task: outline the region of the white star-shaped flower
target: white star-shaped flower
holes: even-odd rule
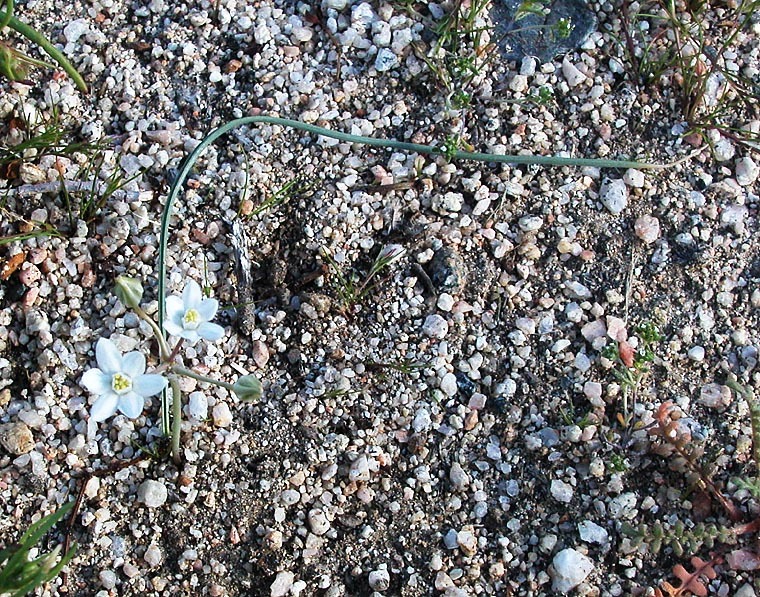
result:
[[[183,338],[194,345],[200,338],[210,341],[216,341],[224,335],[224,329],[220,326],[211,322],[218,309],[218,303],[217,299],[203,298],[200,286],[195,281],[189,280],[183,291],[182,297],[174,296],[167,297],[165,305],[166,309],[166,319],[164,323],[164,328],[169,334]]]
[[[159,374],[145,374],[146,362],[144,355],[136,351],[125,354],[123,357],[112,341],[101,337],[96,344],[96,358],[98,366],[85,372],[82,377],[81,382],[89,391],[99,396],[90,409],[91,418],[97,422],[103,421],[119,411],[130,418],[137,418],[143,410],[145,398],[159,393],[167,386],[167,380]]]

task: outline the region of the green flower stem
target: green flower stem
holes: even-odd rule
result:
[[[0,12],[0,23],[6,22],[9,27],[25,37],[45,51],[71,78],[79,90],[83,93],[88,93],[88,88],[82,77],[65,56],[46,38],[36,30],[15,18],[6,7],[5,11]]]
[[[267,124],[291,128],[345,142],[381,147],[432,155],[446,155],[453,159],[498,163],[552,166],[587,166],[602,168],[666,169],[675,164],[651,164],[637,161],[582,158],[572,158],[553,156],[489,154],[456,150],[449,155],[445,148],[349,134],[316,126],[296,120],[266,116],[252,116],[233,120],[209,133],[183,161],[180,165],[179,172],[171,185],[162,216],[159,245],[158,276],[159,327],[163,328],[165,313],[166,285],[166,257],[169,235],[169,226],[175,202],[183,188],[184,183],[202,152],[221,136],[235,128],[248,125]],[[162,401],[162,419],[168,419],[169,415],[165,401]],[[232,390],[231,386],[227,384],[222,386]],[[204,380],[221,385],[214,380]]]
[[[178,365],[173,365],[172,370],[173,372],[205,383],[209,383],[224,388],[233,393],[234,393],[234,385],[229,383],[205,376],[194,371]]]
[[[172,352],[169,347],[167,342],[156,322],[139,306],[135,306],[133,309],[135,313],[150,325],[158,342],[159,346],[160,355],[162,362],[169,362]]]
[[[171,448],[173,460],[178,464],[181,462],[180,451],[180,446],[181,424],[182,419],[181,414],[182,409],[181,396],[181,391],[179,383],[176,377],[170,377],[169,380],[172,391],[172,416],[171,439]]]
[[[14,5],[14,0],[6,0],[5,13],[0,21],[0,32],[7,27],[13,17]]]

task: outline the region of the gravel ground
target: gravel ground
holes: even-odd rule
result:
[[[155,349],[150,330],[110,292],[120,273],[142,278],[154,314],[158,225],[168,185],[181,160],[213,128],[244,114],[283,116],[353,133],[436,145],[455,133],[479,151],[638,159],[665,164],[690,154],[673,88],[641,89],[626,72],[618,7],[592,3],[598,27],[579,49],[550,62],[492,60],[474,77],[470,108],[456,111],[421,56],[433,41],[427,24],[448,7],[418,3],[419,17],[391,3],[324,0],[317,16],[307,2],[222,0],[181,3],[97,0],[58,7],[46,0],[18,6],[19,16],[51,36],[83,73],[93,92],[81,96],[66,78],[38,72],[33,85],[0,83],[0,132],[4,146],[19,143],[27,122],[49,122],[55,111],[77,141],[106,142],[99,176],[132,179],[89,218],[80,217],[87,192],[59,193],[58,181],[92,180],[85,153],[31,159],[5,180],[1,237],[28,231],[33,220],[61,232],[0,245],[7,273],[0,284],[0,542],[12,541],[33,521],[76,495],[87,471],[107,470],[87,483],[72,537],[81,545],[65,579],[55,579],[41,594],[138,595],[648,595],[665,580],[679,586],[672,568],[695,555],[716,563],[708,594],[749,597],[759,592],[757,531],[679,547],[669,540],[703,522],[727,530],[759,518],[760,502],[733,480],[755,476],[747,403],[724,385],[730,372],[748,387],[759,387],[760,245],[758,241],[758,154],[717,134],[709,149],[665,171],[496,166],[352,145],[272,126],[239,129],[208,149],[195,169],[173,219],[168,262],[171,292],[192,277],[221,301],[224,338],[184,350],[184,363],[228,382],[249,371],[261,376],[265,393],[259,404],[242,404],[225,390],[188,380],[182,466],[158,459],[109,470],[160,439],[158,400],[149,399],[141,417],[93,423],[80,375],[95,364],[94,341],[109,336],[122,351]],[[742,518],[733,522],[690,469],[649,432],[660,406],[676,403],[680,428]],[[644,342],[648,323],[659,329],[651,371],[632,387],[615,377]],[[364,278],[381,248],[392,244],[406,250],[356,301],[345,299],[346,280]],[[756,25],[731,58],[744,73],[760,62]],[[666,540],[658,551],[651,530],[638,540],[627,526],[663,524]],[[252,263],[250,288],[242,289],[235,256],[247,249]],[[255,209],[291,180],[296,188],[260,211]],[[737,122],[757,131],[759,115],[736,112]],[[524,101],[547,86],[554,92],[548,103]],[[235,309],[243,295],[254,303]]]

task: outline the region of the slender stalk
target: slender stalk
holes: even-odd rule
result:
[[[5,23],[7,20],[7,26],[19,33],[44,50],[69,76],[74,82],[78,89],[83,93],[88,93],[88,89],[86,84],[81,76],[75,68],[63,54],[46,38],[36,30],[15,18],[7,9],[4,11],[0,12],[0,23]]]
[[[181,424],[182,419],[181,414],[182,407],[181,398],[181,391],[179,383],[176,377],[171,377],[169,379],[172,391],[172,416],[171,439],[171,448],[173,460],[178,464],[181,462],[180,451],[180,446]]]
[[[359,136],[327,129],[310,124],[290,119],[266,116],[252,116],[233,120],[210,132],[182,162],[177,175],[171,185],[162,216],[159,245],[158,268],[159,329],[163,329],[165,314],[166,282],[166,255],[168,246],[169,226],[175,202],[183,188],[185,182],[197,160],[206,148],[220,137],[235,128],[248,125],[267,124],[286,127],[346,142],[394,149],[431,155],[448,155],[445,148],[371,137]],[[665,169],[673,164],[661,165],[629,160],[616,160],[585,158],[572,158],[553,156],[490,154],[456,150],[449,155],[450,159],[467,160],[496,163],[554,166],[566,166],[606,168]],[[168,420],[169,416],[165,393],[162,402],[162,420]],[[201,380],[220,385],[232,391],[232,386],[228,384],[223,385],[216,381],[205,378]]]
[[[205,383],[209,383],[226,389],[234,393],[234,385],[229,383],[205,376],[194,371],[178,365],[171,366],[173,372]]]
[[[169,348],[168,344],[161,330],[153,319],[139,306],[135,306],[133,309],[135,313],[150,325],[158,342],[161,360],[165,362],[171,362],[173,353]]]
[[[0,32],[7,27],[13,17],[14,5],[14,0],[6,0],[5,13],[0,21]]]

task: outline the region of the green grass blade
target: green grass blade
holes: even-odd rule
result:
[[[265,116],[252,116],[233,120],[210,132],[182,162],[177,175],[171,185],[162,216],[159,242],[158,273],[159,326],[163,332],[165,313],[166,285],[166,256],[168,241],[168,231],[174,204],[186,180],[197,160],[206,148],[223,135],[236,128],[248,125],[263,124],[282,126],[345,142],[433,155],[444,155],[444,150],[440,147],[369,137],[359,136],[320,127],[299,121],[284,118]],[[614,160],[590,158],[572,158],[551,156],[490,154],[457,150],[450,153],[452,159],[511,164],[608,168],[662,169],[667,166],[628,160]],[[162,430],[168,434],[170,429],[168,395],[165,389],[162,398]]]
[[[82,77],[74,67],[63,54],[48,40],[40,33],[31,27],[20,21],[6,11],[0,12],[0,22],[8,21],[8,26],[16,31],[44,50],[71,78],[79,90],[83,93],[88,93],[88,88]]]

